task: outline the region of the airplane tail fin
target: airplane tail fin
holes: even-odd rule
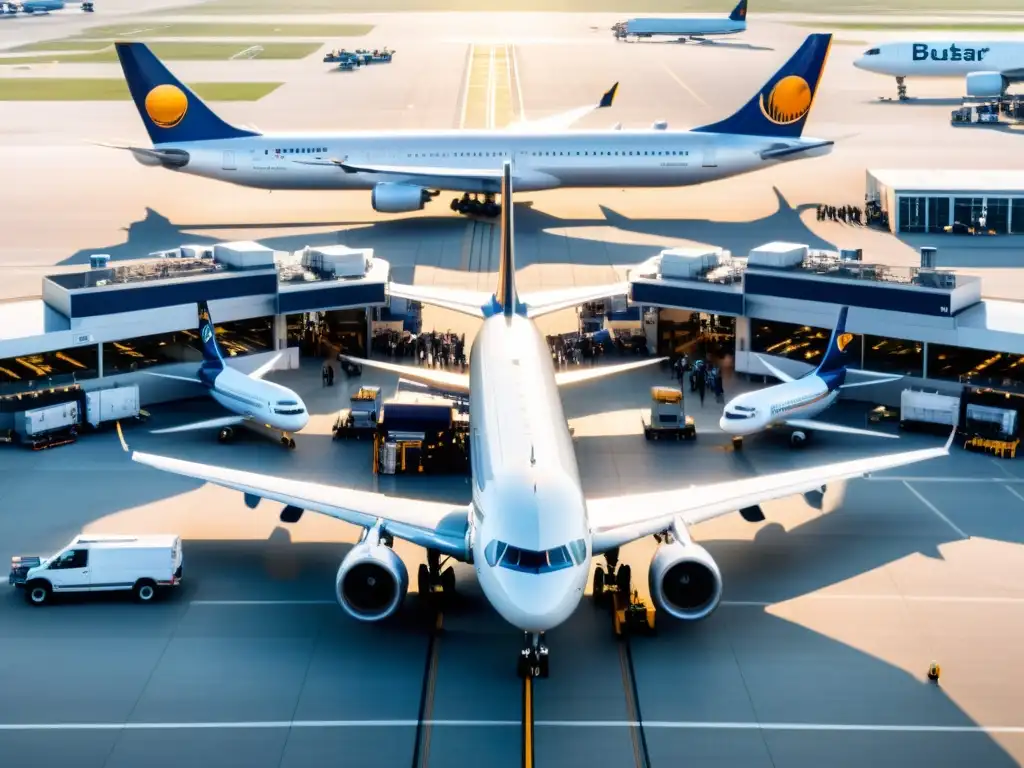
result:
[[[811,34],[797,51],[775,74],[755,96],[735,114],[719,122],[694,129],[699,132],[747,135],[786,138],[796,138],[800,136],[812,106],[828,56],[832,40],[832,34]]]
[[[166,143],[227,139],[260,135],[255,132],[237,128],[223,121],[190,89],[176,78],[150,50],[145,44],[136,42],[117,42],[115,46],[127,85],[142,120],[154,145]]]
[[[224,359],[216,339],[215,330],[206,301],[199,301],[198,306],[198,328],[202,345],[203,367],[209,369],[220,370],[224,368]]]
[[[526,309],[520,302],[515,283],[516,277],[514,255],[514,242],[512,176],[511,163],[507,160],[504,164],[501,185],[500,254],[499,261],[498,284],[493,299],[494,313],[502,312],[507,318]]]
[[[846,373],[846,349],[855,336],[845,330],[848,313],[848,307],[844,306],[840,310],[839,317],[824,356],[815,373],[823,378],[829,374]],[[844,382],[838,381],[839,386]]]
[[[734,8],[729,17],[729,21],[745,21],[747,13],[747,0],[740,0],[736,7]]]

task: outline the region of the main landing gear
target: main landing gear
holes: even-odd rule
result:
[[[896,76],[897,92],[897,97],[899,101],[908,101],[907,89],[904,76]]]
[[[501,214],[501,206],[495,202],[495,195],[490,193],[484,195],[484,199],[480,201],[480,195],[476,194],[465,193],[462,197],[453,199],[450,206],[452,210],[464,215],[478,216],[486,218],[494,218]]]
[[[442,566],[447,562],[447,558],[442,562],[440,552],[432,549],[427,549],[427,564],[420,564],[418,571],[418,589],[422,598],[433,602],[439,610],[455,594],[455,575],[453,567],[449,566],[442,570]]]
[[[280,439],[281,445],[291,450],[295,450],[296,444],[294,438],[284,433]]]
[[[523,645],[518,662],[518,676],[523,679],[542,678],[546,679],[549,675],[549,665],[548,660],[549,652],[544,640],[544,633],[524,632]]]

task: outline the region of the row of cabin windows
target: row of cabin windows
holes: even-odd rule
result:
[[[293,148],[275,149],[275,155],[288,154],[317,154],[326,153],[327,149],[322,147],[314,148],[304,147],[306,148]],[[269,149],[265,150],[265,155],[269,155]]]
[[[533,156],[581,156],[689,156],[689,151],[637,151],[577,151],[573,152],[553,151],[538,151],[518,153]],[[430,157],[503,157],[509,153],[503,152],[460,152],[456,153],[408,153],[407,157],[411,158]]]

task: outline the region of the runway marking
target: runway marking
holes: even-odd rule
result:
[[[1024,501],[1024,496],[1015,489],[1011,486],[1013,485],[1005,484],[1006,489],[1015,496],[1022,501]]]
[[[671,78],[697,101],[706,107],[709,106],[700,96],[681,79],[666,65],[663,65],[664,70],[668,73]]]
[[[469,46],[466,68],[466,76],[463,91],[463,98],[460,122],[459,123],[459,128],[464,130],[467,117],[467,113],[470,97],[470,85],[473,69],[475,54],[475,45],[471,44]]]
[[[337,600],[191,600],[188,605],[199,606],[259,606],[282,605],[337,605]]]
[[[959,535],[965,539],[971,538],[957,526],[936,507],[921,494],[908,482],[904,481],[904,485],[929,509]]]
[[[993,456],[989,458],[1003,473],[1007,478],[1015,479],[1015,476],[1011,473],[1009,471],[1004,464],[1005,459],[1000,459]]]
[[[1024,726],[968,726],[808,723],[777,723],[690,721],[582,721],[548,720],[535,722],[535,726],[555,728],[596,728],[615,727],[690,730],[735,730],[813,732],[861,732],[1003,734],[1024,734]],[[207,730],[384,728],[415,727],[419,721],[412,719],[388,720],[352,720],[213,722],[171,722],[89,723],[46,723],[0,724],[0,731],[84,731]],[[521,727],[521,720],[433,720],[426,723],[435,727]]]
[[[526,118],[525,107],[521,83],[520,70],[515,45],[510,45],[511,59],[510,75],[514,69],[515,87],[518,101],[519,113],[518,119],[525,122]]]

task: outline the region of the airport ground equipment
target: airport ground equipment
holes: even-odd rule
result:
[[[104,423],[143,418],[143,412],[140,407],[139,385],[133,385],[84,392],[85,410],[85,423],[94,428],[98,428]]]
[[[378,474],[442,474],[461,473],[468,470],[468,416],[459,413],[452,403],[433,398],[433,402],[393,402],[383,403],[374,440],[374,472]]]
[[[904,389],[901,394],[901,402],[899,427],[904,430],[933,432],[937,434],[948,434],[949,430],[958,425],[960,410],[960,398],[941,394],[910,389]]]
[[[25,598],[31,605],[40,606],[49,604],[54,594],[108,591],[130,591],[139,603],[153,602],[161,589],[179,586],[183,573],[182,539],[176,535],[97,535],[81,534],[55,555],[45,558],[37,556],[19,556],[13,558],[8,584],[25,590]]]
[[[656,386],[651,388],[651,403],[649,415],[641,415],[645,439],[649,440],[670,439],[694,439],[696,435],[694,420],[685,413],[683,391],[673,388]]]
[[[618,550],[606,553],[606,567],[597,566],[592,577],[592,593],[596,605],[610,609],[612,617],[614,633],[618,636],[636,633],[651,633],[655,632],[656,607],[650,602],[640,597],[631,580],[631,569],[629,565],[618,565]]]
[[[94,12],[94,3],[89,0],[85,0],[81,5],[81,10],[84,12]]]
[[[377,430],[378,416],[381,412],[382,401],[380,387],[372,386],[363,386],[350,399],[350,407],[339,411],[333,429],[333,438],[335,439],[373,437]]]
[[[76,401],[69,401],[16,413],[15,419],[15,430],[21,443],[38,450],[67,444],[76,441],[80,418],[80,404]]]
[[[929,681],[937,685],[939,681],[941,670],[940,666],[936,661],[932,661],[929,666],[927,674],[927,677]]]

